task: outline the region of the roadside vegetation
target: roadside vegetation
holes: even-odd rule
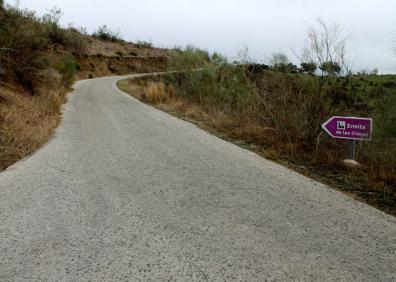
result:
[[[352,74],[346,61],[346,39],[341,37],[336,26],[329,27],[319,21],[318,26],[310,28],[308,35],[308,44],[299,57],[301,61],[299,66],[292,64],[284,54],[278,53],[273,55],[268,65],[255,64],[243,59],[237,63],[230,63],[219,54],[212,54],[190,46],[184,49],[175,49],[171,54],[169,62],[169,70],[177,70],[181,72],[136,81],[132,80],[119,82],[121,89],[134,95],[140,99],[194,122],[224,138],[234,141],[298,171],[317,179],[381,209],[396,215],[396,77],[362,73],[356,76]],[[330,138],[321,128],[321,124],[334,115],[342,115],[372,117],[374,121],[373,140],[358,142],[357,149],[357,161],[363,165],[359,168],[346,168],[342,161],[347,158],[349,142]]]
[[[61,12],[55,8],[41,18],[37,17],[34,13],[26,10],[21,11],[11,7],[6,8],[2,5],[0,9],[0,147],[0,170],[8,166],[36,149],[51,136],[52,131],[58,123],[60,114],[60,108],[65,99],[65,94],[74,81],[74,77],[78,67],[75,57],[81,56],[84,51],[85,36],[75,29],[62,29],[59,24]],[[68,50],[61,53],[52,52],[55,45],[67,46]]]
[[[66,99],[66,94],[77,78],[89,78],[108,75],[162,70],[165,64],[162,50],[149,50],[158,57],[146,59],[142,58],[119,59],[115,50],[125,50],[119,52],[140,52],[146,56],[151,54],[143,47],[138,49],[134,44],[125,42],[119,34],[106,26],[99,27],[93,36],[88,35],[85,29],[72,26],[62,28],[60,21],[63,15],[59,9],[53,8],[44,15],[40,17],[30,10],[22,10],[6,5],[0,0],[0,171],[34,151],[47,141],[59,122],[61,107]]]

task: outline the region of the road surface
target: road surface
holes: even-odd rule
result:
[[[327,187],[207,133],[190,124],[142,103],[118,91],[114,83],[121,77],[110,77],[77,82],[65,107],[63,120],[53,139],[39,151],[0,174],[0,281],[292,281],[396,281],[396,219]]]

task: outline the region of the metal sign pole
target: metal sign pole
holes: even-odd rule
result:
[[[350,143],[350,158],[351,160],[355,160],[356,148],[356,141],[354,140],[353,139]]]

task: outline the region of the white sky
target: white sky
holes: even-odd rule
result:
[[[120,31],[124,38],[131,41],[142,40],[152,41],[156,46],[163,47],[191,44],[212,51],[218,51],[232,58],[237,56],[239,50],[247,46],[253,59],[265,62],[273,52],[282,51],[293,57],[291,50],[300,50],[304,44],[307,25],[315,22],[318,17],[329,23],[338,23],[346,34],[352,34],[349,44],[354,70],[378,68],[382,73],[396,73],[396,55],[392,50],[392,39],[396,37],[396,0],[209,0],[98,0],[20,0],[20,7],[35,10],[40,15],[55,5],[64,11],[63,24],[73,23],[77,26],[85,26],[90,33],[100,25],[106,24],[112,28]],[[16,0],[6,0],[7,3],[14,4]]]

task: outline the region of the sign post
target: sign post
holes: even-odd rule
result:
[[[351,160],[355,160],[356,144],[356,140],[352,140],[350,143],[350,150],[349,155],[350,153],[350,158]]]
[[[331,137],[339,139],[344,139],[351,140],[350,149],[350,159],[355,160],[355,154],[356,140],[371,140],[372,134],[373,122],[374,121],[370,118],[346,117],[334,116],[331,118],[322,125],[322,127]]]

